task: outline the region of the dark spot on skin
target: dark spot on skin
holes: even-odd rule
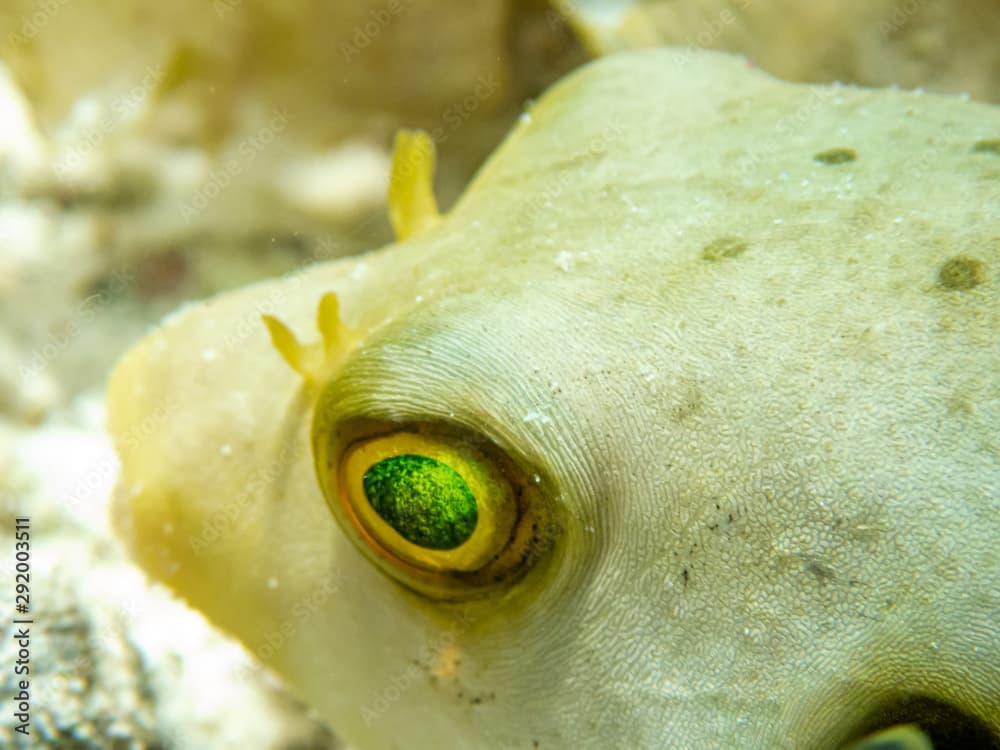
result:
[[[698,385],[692,381],[687,381],[678,390],[676,397],[676,401],[670,410],[670,414],[673,419],[678,422],[682,422],[701,413],[703,409],[703,403],[701,394]]]
[[[974,414],[975,410],[973,405],[970,401],[959,395],[953,395],[948,402],[948,413],[952,416],[970,416]]]
[[[689,579],[689,573],[687,568],[682,569],[682,577],[684,586],[688,585]]]
[[[1000,138],[995,138],[991,139],[982,139],[975,142],[972,151],[976,153],[987,153],[1000,156]]]
[[[807,560],[805,563],[805,569],[816,577],[820,583],[825,583],[834,579],[835,575],[832,569],[826,566],[814,561]]]
[[[939,286],[951,290],[966,290],[971,289],[985,282],[987,277],[986,267],[983,262],[970,256],[958,255],[947,260],[939,269],[937,280]]]
[[[842,147],[838,147],[816,153],[813,158],[816,162],[827,165],[837,165],[852,162],[857,159],[857,154],[854,149]]]
[[[729,258],[734,258],[740,255],[747,250],[748,246],[747,242],[741,238],[734,236],[723,236],[708,243],[703,247],[701,255],[704,260],[715,262]]]

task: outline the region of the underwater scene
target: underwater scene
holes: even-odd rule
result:
[[[0,748],[103,750],[1000,750],[1000,1],[979,0],[0,0],[0,602]]]

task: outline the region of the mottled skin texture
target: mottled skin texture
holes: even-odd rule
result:
[[[244,643],[299,690],[348,739],[360,748],[834,748],[878,724],[878,708],[920,695],[952,705],[1000,734],[1000,299],[1000,158],[974,149],[975,140],[1000,133],[1000,112],[986,105],[913,94],[787,85],[722,55],[656,51],[609,57],[568,78],[534,106],[442,224],[383,250],[236,292],[179,313],[126,356],[110,383],[110,421],[123,462],[116,521],[140,564]],[[370,564],[334,521],[313,471],[310,432],[317,395],[273,350],[258,313],[275,313],[304,339],[314,338],[317,300],[333,289],[357,338],[326,378],[350,416],[412,424],[441,422],[483,437],[545,474],[561,532],[547,556],[515,584],[463,602],[442,602],[411,592]],[[981,262],[977,284],[961,290],[938,280],[941,266],[959,254]],[[857,160],[827,165],[813,156],[833,148],[853,148]]]

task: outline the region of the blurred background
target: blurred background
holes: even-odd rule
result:
[[[665,44],[739,52],[752,64],[786,80],[911,88],[1000,102],[1000,3],[995,0],[552,0],[175,0],[3,0],[0,10],[0,458],[0,501],[9,535],[16,514],[33,517],[40,629],[35,646],[35,746],[44,747],[176,747],[333,748],[335,737],[241,651],[127,565],[109,529],[105,510],[118,465],[103,433],[103,383],[120,353],[177,305],[321,261],[372,249],[392,240],[384,209],[392,138],[399,127],[426,129],[439,154],[436,190],[443,209],[450,205],[520,114],[553,82],[590,59],[624,49]],[[12,718],[0,715],[0,745],[12,742]],[[8,543],[0,555],[5,573],[12,569]],[[13,693],[12,675],[4,668],[3,694]],[[7,665],[10,637],[0,648]]]

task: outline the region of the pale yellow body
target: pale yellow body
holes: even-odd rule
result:
[[[357,748],[835,748],[887,723],[912,721],[920,700],[944,705],[1000,737],[1000,163],[984,138],[1000,136],[1000,111],[986,105],[914,94],[784,85],[725,55],[659,51],[612,56],[570,77],[534,106],[443,222],[424,222],[415,236],[382,250],[235,292],[178,313],[128,354],[111,379],[110,420],[123,464],[116,521],[139,562],[286,678]],[[334,386],[354,416],[408,425],[440,422],[486,438],[515,459],[539,468],[559,529],[548,553],[519,581],[478,598],[446,602],[410,591],[372,565],[335,521],[314,472],[310,432],[319,393]],[[317,340],[316,306],[332,290],[346,328],[326,328],[332,347],[300,376],[276,352],[259,315],[272,314],[304,341]]]

